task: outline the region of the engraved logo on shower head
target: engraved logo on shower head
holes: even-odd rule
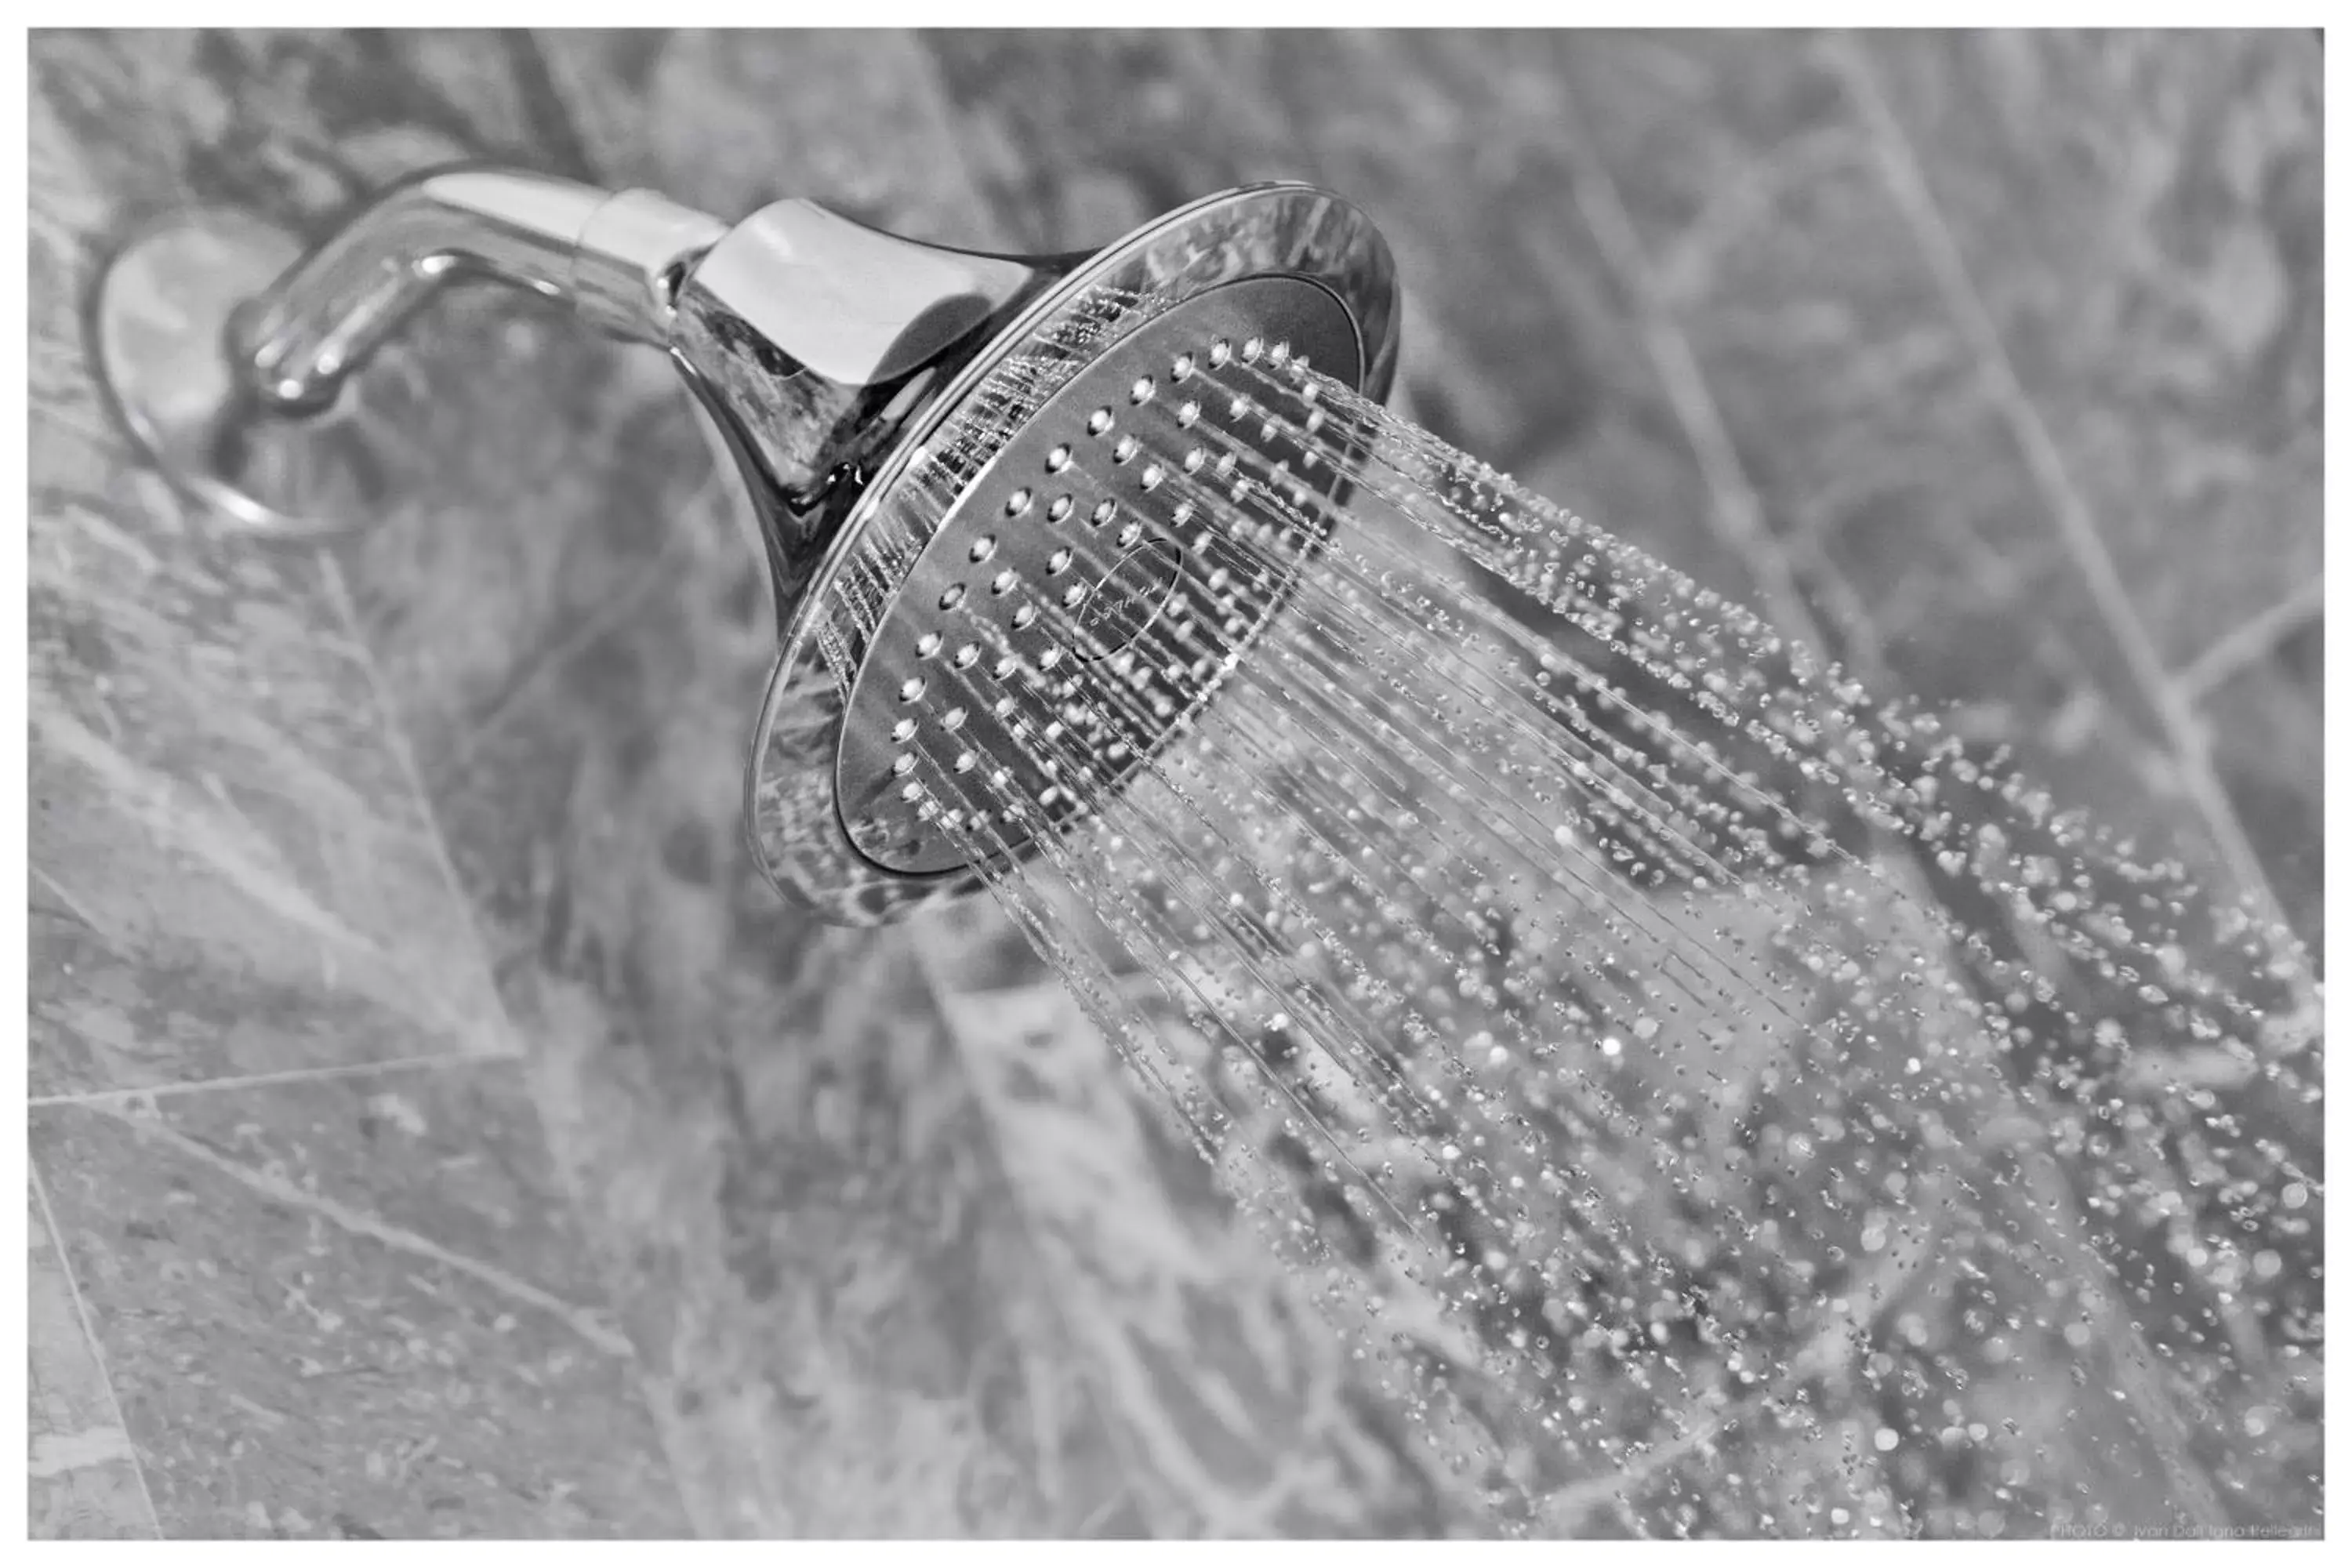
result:
[[[1174,593],[1181,568],[1181,552],[1175,543],[1165,540],[1144,542],[1116,562],[1089,595],[1077,624],[1083,637],[1075,653],[1082,658],[1108,657],[1132,643],[1164,609]]]

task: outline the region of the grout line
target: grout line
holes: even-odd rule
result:
[[[28,867],[32,875],[58,901],[63,912],[78,922],[109,946],[120,945],[121,934],[98,918],[53,876],[36,863]]]
[[[1671,240],[1657,248],[1654,265],[1656,285],[1664,299],[1687,303],[1705,279],[1705,270],[1738,242],[1744,231],[1775,218],[1780,205],[1802,188],[1807,181],[1843,172],[1842,165],[1861,161],[1867,153],[1846,130],[1830,127],[1800,133],[1765,148],[1744,180],[1706,198]]]
[[[51,1245],[55,1249],[79,1327],[97,1370],[117,1427],[123,1435],[124,1446],[155,1540],[164,1539],[152,1493],[136,1442],[132,1440],[102,1344],[96,1333],[89,1307],[80,1289],[64,1237],[36,1163],[27,1157],[27,1175]]]
[[[2254,903],[2276,933],[2267,944],[2291,966],[2290,986],[2301,1006],[2315,1005],[2309,960],[2213,766],[2210,742],[2186,691],[2173,679],[2144,622],[2052,432],[2021,382],[2003,338],[1970,274],[1956,237],[1930,189],[1916,147],[1879,85],[1875,69],[1858,43],[1842,37],[1829,44],[1829,54],[1847,95],[1875,137],[1886,185],[1909,221],[1917,247],[1950,311],[1978,353],[1981,378],[2108,633],[2168,742],[2181,780],[2237,889]]]
[[[1575,197],[1608,264],[1640,306],[1644,336],[1712,497],[1717,523],[1744,557],[1769,568],[1758,577],[1770,617],[1777,620],[1784,595],[1793,619],[1780,629],[1813,642],[1819,656],[1828,655],[1818,623],[1797,587],[1793,566],[1775,544],[1761,501],[1690,342],[1668,302],[1656,293],[1647,252],[1596,142],[1571,101],[1559,105],[1571,156],[1581,173]],[[2120,1301],[2120,1280],[2081,1230],[2066,1174],[2045,1142],[2030,1163],[2018,1152],[2036,1190],[2017,1205],[2042,1219],[2079,1261],[2110,1328],[2122,1342],[2110,1352],[2154,1447],[2194,1518],[2209,1521],[2224,1517],[2205,1475],[2193,1467],[2186,1422],[2169,1391],[2147,1373],[2153,1355]],[[2037,1122],[2033,1095],[1989,1058],[1972,1063],[2006,1106]],[[1922,910],[1937,907],[1907,856],[1874,856],[1890,872],[1894,889]],[[1990,1041],[1972,1027],[1969,1038]]]
[[[2266,607],[2217,639],[2173,677],[2188,701],[2202,702],[2275,649],[2307,623],[2324,616],[2324,580],[2315,577],[2298,586],[2289,596]]]
[[[83,1108],[130,1127],[139,1138],[160,1144],[227,1176],[271,1201],[320,1216],[346,1231],[469,1276],[506,1296],[564,1321],[589,1342],[610,1353],[634,1360],[634,1346],[627,1337],[598,1319],[591,1310],[566,1300],[497,1267],[451,1250],[422,1236],[256,1170],[163,1123],[94,1103]]]
[[[341,1078],[402,1069],[485,1063],[520,1063],[533,1130],[552,1155],[553,1146],[538,1095],[529,1083],[532,1058],[501,990],[476,908],[463,886],[404,730],[371,649],[361,660],[383,717],[383,730],[429,827],[427,836],[478,959],[501,1048],[492,1052],[446,1053],[351,1068],[310,1069],[186,1087],[196,1089]],[[629,1383],[655,1435],[655,1445],[680,1517],[702,1537],[722,1533],[699,1517],[682,1477],[680,1456],[671,1444],[670,1423],[644,1358],[625,1331],[605,1328],[592,1316],[593,1309],[562,1301],[491,1268],[389,1226],[378,1233],[366,1216],[327,1214],[329,1219],[394,1246],[423,1251],[502,1290],[531,1292],[521,1298],[557,1314],[593,1343],[627,1362]],[[520,698],[544,682],[646,600],[688,546],[681,532],[666,540],[641,575],[593,611],[588,625],[536,660],[489,718],[494,726]],[[356,611],[338,563],[321,553],[330,597],[352,635],[362,641]],[[585,1220],[579,1194],[561,1158],[555,1161],[558,1191],[575,1226]],[[618,1316],[620,1303],[607,1268],[592,1271],[609,1310]],[[469,730],[457,754],[457,766],[466,768],[486,731]],[[114,1100],[152,1090],[106,1096]]]
[[[1767,616],[1818,659],[1828,661],[1838,646],[1827,640],[1768,518],[1767,510],[1698,362],[1696,351],[1674,314],[1675,302],[1664,295],[1654,263],[1580,111],[1564,96],[1559,102],[1564,148],[1575,174],[1570,194],[1571,205],[1583,218],[1604,264],[1631,299],[1636,329],[1707,490],[1717,533],[1737,552],[1764,598]]]
[[[470,773],[480,752],[502,733],[524,701],[566,672],[577,656],[622,625],[661,586],[676,581],[678,569],[692,552],[693,542],[684,525],[675,529],[635,574],[604,599],[597,603],[553,642],[528,655],[520,675],[457,737],[444,763],[444,778],[463,778]],[[713,489],[710,479],[671,514],[683,518]],[[422,778],[412,771],[420,790]]]
[[[526,26],[499,30],[496,36],[526,118],[541,122],[533,127],[544,140],[541,144],[565,171],[593,184],[606,184],[593,151],[585,143],[577,117],[562,89],[537,30]]]
[[[488,958],[489,949],[473,904],[456,868],[443,828],[377,659],[371,651],[359,661],[377,706],[380,730],[424,818],[434,856],[476,960],[478,984],[491,1005],[491,1026],[506,1047],[502,1052],[487,1053],[494,1059],[522,1055],[520,1041]],[[328,549],[317,551],[325,592],[348,636],[362,648],[369,647],[340,563]]]
[[[975,1064],[970,1026],[956,1023],[975,994],[956,983],[950,968],[950,943],[958,959],[969,956],[970,940],[936,917],[929,931],[917,931],[908,944],[919,984],[927,991],[951,1052],[962,1065],[975,1105],[987,1127],[988,1156],[1003,1185],[1015,1228],[1029,1247],[1032,1261],[1042,1269],[1049,1263],[1045,1232],[1002,1152],[1000,1142],[1005,1134],[998,1096],[986,1086],[986,1074]],[[1080,1395],[1112,1447],[1120,1489],[1088,1516],[1105,1516],[1134,1491],[1133,1473],[1149,1466],[1130,1431],[1111,1415],[1112,1402],[1103,1385],[1109,1373],[1090,1353],[1074,1366]],[[1064,1344],[1076,1346],[1085,1342],[1075,1331],[1069,1306],[1059,1290],[1042,1291],[1040,1303],[1049,1321],[1059,1326]],[[1032,1437],[1038,1445],[1040,1488],[1059,1490],[1063,1457],[1047,1436]],[[1020,1355],[1034,1420],[1043,1420],[1026,1356]],[[1073,1001],[1069,1007],[1088,1032],[1098,1032]],[[1045,982],[1068,1000],[1067,987],[1057,975]],[[993,919],[1006,919],[992,899],[988,907]],[[1150,1513],[1139,1496],[1139,1510]]]
[[[480,942],[494,1000],[522,1066],[525,1098],[560,1194],[593,1263],[591,1274],[615,1319],[626,1323],[612,1266],[590,1232],[579,1179],[556,1144],[535,1079],[541,1061],[523,1046],[524,1035],[507,1005],[487,942]],[[624,1329],[619,1336],[630,1385],[653,1435],[655,1454],[677,1514],[690,1533],[709,1539],[731,1533],[723,1521],[703,1517],[700,1494],[686,1483],[687,1465],[677,1436],[678,1418],[642,1351]],[[682,397],[705,447],[710,472],[676,516],[686,519],[703,497],[716,491],[734,530],[746,530],[752,558],[764,563],[763,543],[738,467],[726,452],[698,398]],[[599,184],[612,184],[597,148],[590,142],[591,118],[572,82],[537,30],[524,29],[521,46],[541,71],[551,110],[559,116],[585,175]],[[690,529],[675,521],[646,569],[646,576],[591,612],[594,635],[603,637],[648,596],[675,553],[691,550]],[[391,710],[372,658],[369,666],[412,784],[438,826],[401,721]],[[572,658],[592,640],[585,636],[565,641],[552,658],[542,658],[506,697],[509,703]],[[435,834],[448,878],[479,940],[481,928],[446,851],[446,837]],[[466,770],[482,738],[478,729],[461,740],[455,765]],[[356,632],[357,620],[338,571],[334,579],[340,606]]]
[[[143,769],[108,738],[95,733],[67,710],[36,703],[30,710],[37,749],[80,765],[129,802],[145,828],[164,842],[184,847],[241,894],[278,918],[324,942],[366,961],[380,961],[383,950],[371,939],[349,928],[265,854],[251,853],[233,837],[205,830],[217,818],[207,820],[181,781]]]
[[[497,1065],[522,1060],[524,1054],[518,1047],[504,1050],[446,1052],[373,1061],[229,1076],[200,1080],[28,1097],[27,1109],[79,1105],[97,1108],[122,1102],[210,1092],[334,1080],[407,1070],[475,1065]]]

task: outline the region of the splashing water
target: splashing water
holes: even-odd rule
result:
[[[1302,1270],[1359,1355],[1514,1532],[1982,1534],[2318,1524],[2322,1268],[2318,994],[2305,951],[2277,922],[2200,892],[2184,867],[2114,840],[1916,712],[1875,700],[1741,609],[1317,374],[1281,345],[1248,342],[1172,364],[1160,408],[1062,456],[1070,481],[1181,525],[1193,592],[1115,651],[1060,584],[1013,582],[950,612],[950,648],[904,727],[904,800],[956,842],[1101,1029]],[[934,443],[914,486],[937,518],[1077,359],[1080,340],[1008,366],[973,418]],[[1006,754],[977,752],[957,730],[1022,686],[1060,717],[1005,732]],[[1160,670],[1217,689],[1171,742]],[[835,608],[867,624],[894,586],[872,567]],[[1107,529],[1078,549],[1084,582],[1110,571],[1127,542]],[[1042,657],[1003,627],[1017,607],[1070,657]],[[1150,302],[1118,299],[1084,318],[1092,334]]]

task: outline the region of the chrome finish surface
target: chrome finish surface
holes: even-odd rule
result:
[[[1220,609],[1210,542],[1117,471],[1096,476],[1081,515],[1078,483],[1047,491],[1040,478],[1052,449],[1141,377],[1220,339],[1281,341],[1375,398],[1385,396],[1395,368],[1399,297],[1390,254],[1363,213],[1303,184],[1256,185],[1192,203],[1094,256],[1018,258],[955,250],[881,234],[800,200],[776,203],[731,227],[647,192],[614,193],[520,172],[464,167],[423,174],[381,196],[306,257],[291,238],[240,217],[198,214],[137,236],[103,273],[90,312],[91,355],[123,422],[173,484],[230,525],[270,538],[316,538],[366,521],[368,485],[342,484],[331,506],[288,477],[307,468],[367,476],[365,422],[338,410],[338,389],[436,287],[486,278],[569,305],[602,331],[665,348],[741,468],[766,550],[782,635],[745,772],[747,829],[761,867],[782,895],[841,924],[877,924],[972,887],[977,872],[875,787],[898,762],[880,711],[940,616],[950,568],[1022,489],[1068,536],[1007,531],[1007,564],[1061,593],[1081,624],[1052,659],[1076,683],[1122,678],[1134,658],[1171,659],[1186,630]],[[1215,690],[1214,670],[1171,675],[1152,699],[1168,721],[1156,735],[1100,737],[1111,781],[1138,766]],[[1164,399],[1135,420],[1171,419],[1181,399]],[[1044,364],[1054,374],[1012,385],[1007,375]],[[1311,531],[1289,542],[1301,560],[1318,542]],[[1085,526],[1106,500],[1119,518]]]
[[[614,193],[548,176],[496,169],[457,168],[419,175],[380,196],[259,297],[236,338],[257,395],[284,413],[312,412],[331,403],[342,383],[426,297],[448,280],[485,277],[579,307],[596,326],[617,336],[657,344],[667,340],[672,289],[687,264],[726,234],[724,224],[646,191]]]
[[[999,257],[935,247],[872,230],[805,201],[787,199],[748,216],[698,260],[678,288],[671,341],[671,354],[746,471],[769,558],[781,625],[882,457],[952,372],[1076,263],[1074,258]]]
[[[1077,268],[1008,325],[913,419],[861,497],[790,616],[759,721],[746,784],[748,825],[762,864],[782,893],[839,923],[880,923],[971,889],[979,873],[940,854],[939,835],[892,834],[867,785],[896,756],[876,754],[868,710],[856,698],[870,660],[904,658],[892,619],[899,611],[937,616],[940,589],[916,578],[936,536],[1001,509],[1019,486],[1016,471],[1052,450],[1067,409],[1021,396],[1019,371],[1041,352],[1079,362],[1069,385],[1129,387],[1134,374],[1123,359],[1100,384],[1087,376],[1089,364],[1117,354],[1133,333],[1137,365],[1205,336],[1217,310],[1234,309],[1220,331],[1239,331],[1254,312],[1268,312],[1279,326],[1343,317],[1351,353],[1327,347],[1315,362],[1375,397],[1385,397],[1396,366],[1399,298],[1391,258],[1367,216],[1335,195],[1284,184],[1232,191],[1169,214]],[[1105,582],[1139,571],[1097,544],[1089,562]],[[1227,285],[1269,278],[1287,284],[1269,293],[1221,295]],[[1160,610],[1126,613],[1148,640]],[[1338,306],[1335,313],[1304,303],[1303,287]],[[932,566],[961,559],[950,546]],[[1192,544],[1175,542],[1188,568]]]
[[[726,231],[722,224],[647,192],[610,193],[562,180],[515,172],[460,167],[420,175],[384,193],[307,256],[294,237],[233,213],[184,214],[136,237],[105,268],[93,301],[89,332],[99,375],[125,426],[172,483],[227,526],[268,538],[321,539],[366,524],[371,431],[336,410],[339,390],[414,310],[446,282],[487,278],[571,306],[601,330],[629,340],[667,342],[676,287],[686,267]]]
[[[89,329],[98,378],[127,429],[174,487],[230,529],[285,539],[320,537],[339,526],[306,506],[283,470],[255,460],[256,403],[230,347],[232,324],[242,308],[298,259],[299,242],[277,229],[231,215],[209,214],[171,221],[136,237],[110,263],[92,304]]]

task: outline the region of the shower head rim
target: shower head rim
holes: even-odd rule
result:
[[[781,897],[832,923],[866,926],[893,921],[971,891],[982,879],[977,866],[918,875],[877,867],[851,840],[836,805],[835,768],[846,717],[846,679],[835,681],[834,659],[853,677],[862,650],[823,648],[835,585],[860,555],[863,535],[919,452],[1010,355],[1106,288],[1131,288],[1147,299],[1088,353],[1100,353],[1138,326],[1227,282],[1276,274],[1318,284],[1339,300],[1352,320],[1361,345],[1360,389],[1384,401],[1395,371],[1401,302],[1393,258],[1367,215],[1339,195],[1302,182],[1268,182],[1219,192],[1167,213],[1092,256],[1032,304],[965,364],[906,429],[848,514],[782,627],[754,728],[744,777],[745,828],[756,860]]]

